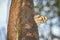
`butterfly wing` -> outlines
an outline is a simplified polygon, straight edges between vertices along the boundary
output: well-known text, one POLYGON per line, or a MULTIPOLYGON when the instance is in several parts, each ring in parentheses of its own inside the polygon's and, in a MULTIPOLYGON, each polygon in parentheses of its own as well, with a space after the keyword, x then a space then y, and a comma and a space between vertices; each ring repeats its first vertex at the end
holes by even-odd
POLYGON ((34 16, 34 20, 37 24, 41 24, 47 21, 47 17, 45 16, 36 15, 34 16))

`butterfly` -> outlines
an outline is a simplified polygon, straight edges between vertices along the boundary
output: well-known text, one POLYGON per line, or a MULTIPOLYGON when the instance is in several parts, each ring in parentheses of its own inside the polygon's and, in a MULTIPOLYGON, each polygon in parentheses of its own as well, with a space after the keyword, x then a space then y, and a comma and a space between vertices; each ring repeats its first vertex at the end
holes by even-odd
POLYGON ((41 24, 47 21, 48 18, 45 16, 36 15, 34 16, 34 20, 37 24, 41 24))

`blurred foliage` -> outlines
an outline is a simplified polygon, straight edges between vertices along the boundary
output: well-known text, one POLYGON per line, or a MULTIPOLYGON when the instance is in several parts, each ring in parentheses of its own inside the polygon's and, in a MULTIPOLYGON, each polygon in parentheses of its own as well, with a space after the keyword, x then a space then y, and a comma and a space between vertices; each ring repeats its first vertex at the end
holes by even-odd
POLYGON ((54 0, 56 1, 54 5, 59 8, 60 8, 60 0, 54 0))
POLYGON ((56 40, 60 40, 59 34, 60 36, 58 28, 60 28, 60 26, 57 25, 60 25, 59 16, 60 18, 60 0, 36 0, 36 1, 35 5, 36 3, 38 4, 36 5, 35 6, 35 13, 40 15, 43 16, 48 16, 48 18, 47 22, 44 23, 40 25, 38 25, 39 27, 38 26, 40 40, 56 40), (56 34, 54 33, 55 31, 56 33, 56 34), (56 28, 56 29, 55 30, 55 28, 56 28), (56 32, 56 30, 57 30, 57 31, 56 32), (57 33, 57 32, 58 32, 59 33, 57 33), (57 39, 55 39, 55 38, 56 38, 57 39))
POLYGON ((47 6, 49 7, 50 5, 48 1, 46 5, 47 6))
POLYGON ((60 11, 58 11, 58 15, 60 18, 60 11))
POLYGON ((58 9, 58 15, 60 18, 60 0, 56 0, 56 3, 53 5, 56 6, 58 9))

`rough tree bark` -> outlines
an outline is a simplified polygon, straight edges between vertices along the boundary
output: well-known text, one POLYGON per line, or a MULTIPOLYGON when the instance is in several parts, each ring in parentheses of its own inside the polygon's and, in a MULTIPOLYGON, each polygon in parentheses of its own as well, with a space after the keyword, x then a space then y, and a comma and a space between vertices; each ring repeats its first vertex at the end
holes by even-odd
POLYGON ((10 13, 8 25, 8 35, 7 33, 8 37, 7 39, 10 40, 39 40, 38 37, 38 29, 36 24, 34 20, 34 11, 33 0, 12 0, 10 11, 10 13), (18 36, 17 38, 17 34, 18 32, 18 36))
POLYGON ((17 22, 19 18, 18 17, 20 13, 21 15, 21 9, 22 3, 21 5, 22 1, 23 0, 12 0, 11 6, 10 9, 9 19, 8 24, 8 29, 7 36, 7 40, 18 40, 17 35, 17 31, 18 33, 17 28, 17 22))

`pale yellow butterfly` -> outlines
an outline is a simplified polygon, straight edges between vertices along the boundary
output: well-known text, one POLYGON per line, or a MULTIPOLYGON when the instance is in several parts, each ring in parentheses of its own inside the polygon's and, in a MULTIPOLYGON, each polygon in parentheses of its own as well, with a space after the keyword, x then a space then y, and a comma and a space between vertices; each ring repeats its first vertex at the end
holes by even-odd
POLYGON ((43 23, 47 21, 47 17, 45 16, 35 15, 34 17, 34 21, 38 24, 39 24, 43 23))

